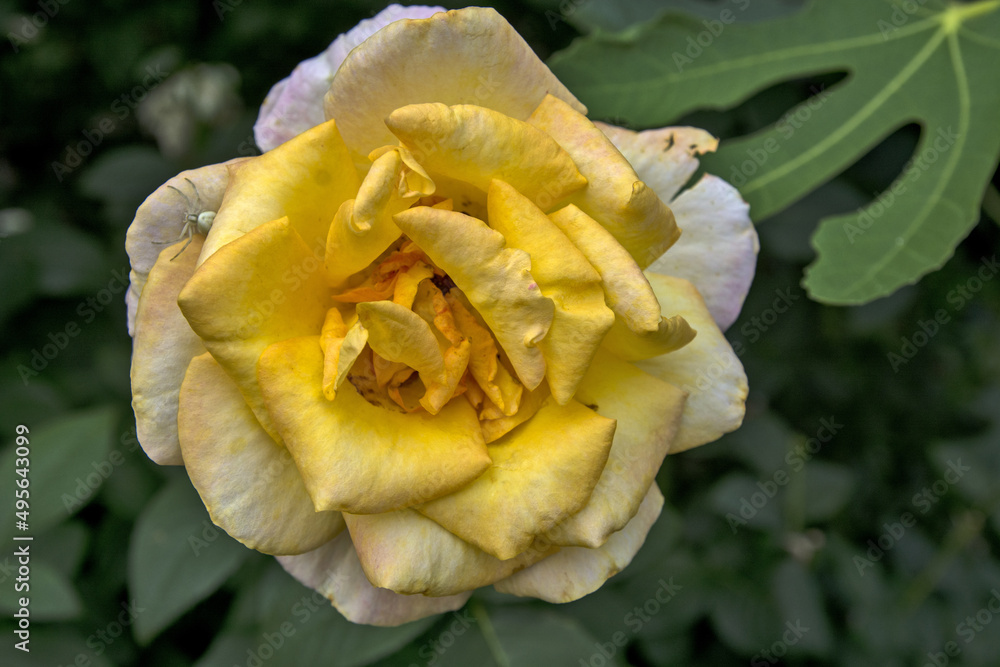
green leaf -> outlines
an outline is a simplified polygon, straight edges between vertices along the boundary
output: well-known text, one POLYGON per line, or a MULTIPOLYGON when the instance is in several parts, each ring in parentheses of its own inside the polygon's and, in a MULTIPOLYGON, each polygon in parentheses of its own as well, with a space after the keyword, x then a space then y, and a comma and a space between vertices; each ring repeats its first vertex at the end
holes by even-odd
POLYGON ((812 241, 819 258, 808 269, 804 283, 814 300, 855 305, 882 297, 942 266, 978 219, 980 203, 1000 153, 1000 123, 995 122, 1000 96, 995 64, 1000 48, 1000 1, 950 5, 846 0, 838 3, 816 2, 794 17, 758 24, 721 25, 712 30, 696 19, 675 13, 617 35, 596 34, 582 39, 550 60, 554 71, 597 117, 623 119, 637 126, 661 126, 699 108, 730 108, 777 82, 843 71, 848 77, 830 90, 820 90, 761 132, 725 143, 719 152, 702 160, 706 170, 732 181, 751 205, 751 215, 759 221, 783 209, 842 172, 900 127, 916 122, 923 130, 912 160, 884 193, 862 210, 823 220, 812 241))
POLYGON ((251 552, 213 525, 204 506, 186 476, 178 475, 158 493, 138 518, 129 547, 128 570, 128 587, 137 607, 142 610, 136 617, 134 628, 136 640, 144 645, 196 604, 216 591, 251 552))
MULTIPOLYGON (((13 512, 5 513, 0 524, 0 534, 8 540, 14 534, 36 535, 66 519, 88 503, 107 476, 101 473, 111 467, 106 460, 116 422, 116 409, 106 406, 71 414, 37 428, 27 424, 31 432, 27 434, 29 445, 28 490, 29 514, 27 531, 15 531, 13 512)), ((12 446, 7 448, 0 460, 0 494, 5 498, 14 499, 16 448, 12 446)))
MULTIPOLYGON (((97 656, 87 643, 87 639, 77 629, 63 625, 58 626, 40 625, 30 627, 29 653, 5 647, 5 667, 36 667, 40 665, 66 666, 75 665, 82 655, 86 662, 79 662, 90 667, 111 667, 112 663, 105 656, 97 656)), ((3 634, 7 637, 14 638, 13 632, 4 627, 3 634)), ((22 641, 13 638, 12 643, 22 641)))
POLYGON ((797 627, 799 623, 807 629, 795 645, 796 649, 822 656, 828 655, 833 643, 831 627, 824 607, 820 589, 813 576, 796 560, 790 558, 785 560, 776 568, 772 578, 772 585, 780 611, 780 616, 797 627))

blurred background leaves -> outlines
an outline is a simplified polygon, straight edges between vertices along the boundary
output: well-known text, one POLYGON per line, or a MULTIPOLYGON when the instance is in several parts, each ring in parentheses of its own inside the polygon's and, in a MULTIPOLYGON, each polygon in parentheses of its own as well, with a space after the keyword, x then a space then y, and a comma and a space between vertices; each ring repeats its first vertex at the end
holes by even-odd
MULTIPOLYGON (((390 630, 353 626, 267 557, 246 550, 213 526, 184 475, 152 465, 135 442, 128 377, 130 351, 123 306, 128 266, 123 237, 136 207, 158 184, 183 169, 256 153, 251 126, 268 88, 346 29, 384 7, 382 2, 180 1, 0 2, 0 325, 4 334, 0 358, 0 497, 14 498, 14 425, 31 428, 32 652, 26 655, 4 642, 2 664, 19 665, 488 665, 808 665, 906 665, 957 660, 970 665, 993 665, 1000 654, 1000 635, 991 624, 1000 606, 1000 282, 991 263, 1000 237, 993 201, 941 270, 868 305, 838 309, 811 301, 801 283, 804 268, 817 258, 809 240, 820 220, 869 206, 897 178, 919 144, 922 128, 910 121, 861 151, 829 181, 774 215, 756 215, 762 246, 757 275, 740 320, 726 333, 751 378, 745 427, 717 443, 668 459, 657 478, 668 504, 633 563, 593 595, 567 605, 548 605, 483 590, 461 611, 390 630)), ((695 63, 723 62, 753 23, 794 19, 803 3, 774 0, 511 0, 492 3, 546 60, 581 36, 586 39, 552 61, 575 70, 566 82, 606 120, 643 129, 634 99, 601 106, 586 91, 607 74, 607 65, 583 67, 569 58, 613 43, 626 50, 645 29, 683 40, 728 9, 745 8, 695 63)), ((722 151, 705 163, 728 179, 743 136, 762 137, 816 87, 835 87, 842 77, 819 67, 790 81, 765 67, 723 103, 674 101, 655 121, 706 127, 722 139, 722 151)), ((7 546, 0 554, 0 630, 11 639, 16 558, 7 546)), ((939 3, 874 3, 887 12, 937 11, 939 3)), ((942 73, 926 72, 920 84, 931 93, 951 90, 942 73)), ((976 94, 997 96, 1000 85, 994 70, 976 94)), ((671 66, 674 47, 664 39, 658 47, 660 66, 671 66)), ((14 516, 0 516, 0 533, 10 545, 14 516)))

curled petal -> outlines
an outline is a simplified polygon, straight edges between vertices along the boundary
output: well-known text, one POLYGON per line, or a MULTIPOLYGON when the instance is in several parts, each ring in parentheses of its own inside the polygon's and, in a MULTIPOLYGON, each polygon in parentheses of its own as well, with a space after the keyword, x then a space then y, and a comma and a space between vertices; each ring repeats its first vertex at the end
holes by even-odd
POLYGON ((132 405, 136 418, 136 433, 142 448, 153 461, 161 465, 183 465, 177 429, 178 398, 185 371, 192 358, 204 353, 205 348, 182 314, 177 304, 178 295, 193 272, 203 240, 201 236, 191 238, 190 248, 173 259, 183 244, 169 246, 161 252, 160 257, 150 272, 138 304, 131 366, 132 405))
POLYGON ((527 549, 536 537, 581 509, 587 501, 605 466, 615 429, 615 421, 601 416, 573 400, 562 406, 550 399, 524 426, 511 432, 488 446, 492 464, 484 474, 459 491, 418 507, 418 511, 445 527, 450 532, 501 560, 512 558, 527 549))
POLYGON ((520 35, 493 8, 473 8, 439 14, 426 20, 403 20, 391 24, 371 37, 349 54, 338 71, 325 98, 326 118, 336 118, 352 151, 364 156, 377 147, 393 143, 393 137, 382 121, 393 111, 408 104, 439 102, 449 105, 472 104, 493 109, 513 118, 525 121, 548 92, 565 100, 581 111, 586 110, 538 58, 520 35))
POLYGON ((436 614, 455 610, 463 606, 471 595, 471 591, 461 592, 455 595, 442 597, 430 597, 422 595, 404 595, 371 585, 365 575, 349 535, 345 533, 310 552, 294 556, 280 556, 276 558, 282 567, 303 584, 319 592, 331 600, 333 606, 351 622, 387 627, 395 626, 436 614))
POLYGON ((748 390, 747 379, 741 362, 717 326, 696 288, 686 280, 649 272, 647 276, 657 295, 664 303, 668 303, 699 329, 699 335, 686 347, 666 355, 638 362, 636 366, 653 375, 682 389, 689 394, 680 428, 676 440, 670 449, 671 455, 715 440, 740 426, 745 412, 745 402, 748 390))
POLYGON ((403 363, 415 369, 430 380, 444 381, 444 360, 437 338, 428 323, 410 309, 389 301, 374 301, 358 304, 357 309, 359 320, 368 332, 368 341, 373 350, 383 358, 390 361, 403 363))
POLYGON ((356 194, 360 183, 356 170, 335 124, 331 121, 321 124, 285 143, 275 150, 230 166, 229 184, 199 261, 203 263, 222 247, 263 224, 286 216, 317 257, 323 258, 329 226, 342 203, 356 194))
POLYGON ((336 536, 345 526, 338 512, 316 512, 302 479, 289 452, 262 429, 232 381, 207 352, 193 360, 187 370, 180 396, 179 427, 187 472, 216 525, 250 548, 269 554, 298 554, 314 549, 336 536))
POLYGON ((603 545, 597 548, 567 547, 546 559, 494 584, 498 591, 515 595, 536 597, 554 603, 563 603, 573 601, 595 591, 603 585, 605 581, 625 568, 643 544, 650 529, 660 514, 664 501, 662 494, 654 484, 647 493, 638 511, 623 529, 611 535, 603 545))
POLYGON ((529 122, 553 137, 570 155, 588 182, 587 188, 574 196, 574 202, 607 229, 635 260, 643 269, 670 248, 681 235, 673 214, 655 190, 643 183, 625 158, 601 130, 583 115, 558 98, 548 95, 533 113, 529 122))
POLYGON ((369 19, 363 20, 349 31, 338 36, 323 53, 300 63, 290 75, 273 86, 262 104, 258 118, 254 126, 254 134, 257 145, 266 152, 324 121, 323 98, 329 89, 335 74, 350 51, 387 25, 401 19, 423 19, 445 10, 441 7, 429 6, 403 6, 394 3, 369 19))
POLYGON ((553 318, 554 308, 552 301, 542 295, 530 273, 530 259, 525 252, 505 247, 504 237, 481 221, 458 212, 416 206, 395 216, 398 225, 431 259, 435 264, 447 273, 483 317, 499 343, 507 353, 518 376, 528 389, 536 388, 545 376, 545 361, 537 343, 547 334, 553 318))
POLYGON ((526 123, 487 108, 473 105, 446 106, 440 103, 407 105, 392 112, 385 121, 388 127, 429 171, 467 182, 486 192, 494 178, 506 181, 541 208, 547 209, 588 184, 569 155, 547 134, 526 123))
POLYGON ((288 339, 268 347, 259 361, 260 384, 268 407, 302 475, 316 509, 363 513, 385 512, 431 500, 454 491, 469 483, 489 467, 490 461, 474 410, 466 401, 451 401, 436 417, 425 413, 403 414, 372 405, 353 387, 344 386, 331 403, 324 397, 321 389, 323 362, 318 336, 288 339))
POLYGON ((555 224, 525 196, 503 181, 495 180, 490 185, 488 203, 490 225, 504 236, 509 247, 522 249, 530 255, 532 276, 536 279, 542 294, 553 301, 555 310, 552 324, 547 335, 539 344, 546 361, 546 377, 553 396, 558 403, 565 404, 570 400, 605 335, 615 320, 614 313, 607 307, 600 274, 590 265, 586 258, 555 224))

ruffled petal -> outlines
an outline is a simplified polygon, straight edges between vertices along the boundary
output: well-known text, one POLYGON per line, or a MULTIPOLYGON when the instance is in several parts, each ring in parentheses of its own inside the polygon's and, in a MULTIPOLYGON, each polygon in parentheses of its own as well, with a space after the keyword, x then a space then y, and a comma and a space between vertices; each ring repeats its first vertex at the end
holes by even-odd
POLYGON ((363 20, 350 30, 338 36, 323 53, 299 63, 290 76, 283 79, 273 86, 263 102, 254 129, 255 141, 262 151, 268 151, 324 121, 323 98, 329 89, 335 74, 350 51, 390 23, 402 19, 423 19, 446 10, 435 6, 402 6, 394 3, 369 19, 363 20))
POLYGON ((317 336, 285 340, 268 348, 259 360, 259 379, 268 408, 296 462, 317 510, 335 510, 365 514, 388 511, 424 502, 452 492, 472 481, 488 468, 491 462, 474 411, 466 401, 451 401, 436 417, 425 413, 401 414, 370 404, 353 387, 344 385, 331 403, 322 394, 323 357, 317 336))
POLYGON ((585 109, 538 58, 519 34, 494 9, 473 7, 437 15, 425 20, 402 20, 387 26, 351 52, 337 71, 325 100, 326 117, 337 119, 348 145, 358 154, 367 155, 371 150, 395 142, 382 120, 395 110, 408 104, 439 102, 449 105, 470 104, 487 107, 519 120, 526 120, 548 92, 570 103, 583 113, 585 109))
POLYGON ((682 237, 670 250, 650 265, 650 271, 682 278, 692 282, 704 299, 716 323, 724 331, 736 321, 754 277, 759 246, 758 236, 749 215, 749 205, 743 201, 736 189, 718 177, 706 174, 695 186, 685 191, 670 204, 684 230, 682 237))
POLYGON ((495 179, 489 189, 488 205, 490 225, 504 236, 509 247, 522 249, 531 256, 531 271, 543 295, 552 300, 555 308, 553 321, 548 333, 539 344, 546 361, 546 378, 556 401, 563 405, 570 400, 602 341, 615 319, 614 313, 607 307, 600 275, 567 237, 541 210, 509 184, 495 179))
POLYGON ((410 309, 390 301, 374 301, 358 304, 357 311, 360 322, 368 332, 368 343, 375 352, 388 361, 403 363, 416 370, 429 380, 444 381, 444 358, 436 336, 427 322, 410 309))
POLYGON ((500 560, 457 537, 435 522, 412 509, 368 515, 344 514, 348 529, 367 578, 373 585, 409 595, 449 596, 491 584, 553 553, 552 547, 542 550, 532 548, 510 560, 500 560))
POLYGON ((605 466, 615 429, 615 420, 604 418, 574 400, 562 406, 550 399, 527 423, 488 446, 492 465, 484 474, 459 491, 418 507, 419 511, 465 541, 502 560, 509 559, 526 550, 535 538, 580 510, 587 501, 605 466))
POLYGON ((266 347, 272 343, 292 337, 320 333, 330 304, 322 262, 316 258, 287 219, 283 218, 257 227, 221 249, 197 270, 180 294, 179 303, 184 316, 215 358, 237 384, 257 418, 272 437, 280 441, 280 437, 263 403, 256 377, 257 360, 266 347))
POLYGON ((717 326, 696 288, 686 280, 648 272, 647 276, 659 299, 680 313, 698 329, 698 336, 685 348, 657 358, 636 362, 636 366, 651 374, 684 390, 689 394, 679 432, 670 450, 671 455, 715 440, 722 435, 738 428, 743 419, 748 388, 746 375, 739 359, 717 326))
POLYGON ((470 105, 449 106, 439 103, 409 105, 395 110, 384 120, 389 129, 429 172, 469 183, 485 192, 494 178, 504 180, 540 207, 546 210, 587 184, 568 153, 547 134, 526 123, 485 107, 470 105))
POLYGON ((603 545, 594 549, 583 547, 568 547, 538 563, 494 584, 497 591, 514 595, 535 597, 554 603, 563 603, 576 600, 597 590, 611 577, 621 571, 629 564, 644 542, 649 531, 661 512, 664 499, 657 486, 653 485, 649 489, 636 514, 623 529, 611 535, 603 545))
POLYGON ((430 258, 435 264, 448 274, 482 316, 509 358, 518 376, 528 389, 536 388, 545 377, 545 361, 538 344, 548 331, 553 319, 554 306, 551 300, 543 296, 529 271, 530 259, 526 252, 505 247, 504 237, 481 221, 458 212, 416 206, 395 216, 396 223, 430 258))
POLYGON ((324 256, 329 226, 342 203, 356 195, 361 181, 334 122, 326 122, 309 130, 269 152, 230 167, 229 182, 224 198, 202 252, 200 263, 204 262, 222 247, 261 225, 286 216, 315 255, 320 258, 324 256))
POLYGON ((673 213, 655 191, 642 182, 632 167, 602 131, 583 115, 558 98, 548 95, 529 118, 529 123, 541 129, 551 136, 568 152, 588 182, 587 188, 574 196, 574 203, 596 220, 627 250, 642 269, 671 247, 680 235, 673 213))
MULTIPOLYGON (((244 162, 250 158, 238 158, 225 163, 212 165, 182 172, 159 187, 140 205, 128 230, 126 238, 126 250, 131 262, 130 287, 126 294, 129 334, 134 335, 134 320, 138 301, 148 275, 165 245, 182 239, 182 231, 188 215, 209 211, 219 211, 229 178, 229 166, 244 162)), ((189 248, 185 253, 198 254, 189 248)))
POLYGON ((551 544, 596 547, 602 546, 611 534, 622 529, 637 512, 677 434, 681 425, 685 396, 681 390, 603 351, 598 355, 579 389, 577 399, 607 417, 617 420, 618 425, 607 464, 587 505, 578 513, 549 531, 545 536, 551 544))
POLYGON ((323 594, 344 617, 354 623, 388 627, 396 626, 432 615, 455 610, 463 606, 472 594, 472 590, 445 597, 431 597, 420 595, 402 595, 386 589, 372 586, 365 575, 349 535, 345 533, 311 552, 294 556, 280 556, 276 558, 282 567, 304 585, 323 594))
POLYGON ((173 259, 183 243, 167 247, 149 273, 138 304, 131 367, 132 405, 136 418, 137 437, 146 454, 159 465, 183 465, 177 429, 178 397, 185 371, 191 359, 205 352, 205 348, 182 314, 177 304, 177 296, 193 272, 204 238, 196 235, 187 251, 173 259))
POLYGON ((607 303, 618 317, 604 342, 605 346, 620 357, 631 360, 653 357, 678 349, 689 342, 696 333, 680 316, 663 317, 661 306, 642 271, 631 255, 616 241, 608 230, 576 206, 571 204, 548 216, 566 235, 601 275, 607 303))
POLYGON ((269 554, 299 554, 316 548, 333 538, 345 528, 342 516, 336 512, 316 512, 292 457, 262 429, 234 383, 210 355, 206 353, 190 361, 180 394, 179 429, 187 473, 209 512, 213 522, 233 537, 250 548, 269 554))

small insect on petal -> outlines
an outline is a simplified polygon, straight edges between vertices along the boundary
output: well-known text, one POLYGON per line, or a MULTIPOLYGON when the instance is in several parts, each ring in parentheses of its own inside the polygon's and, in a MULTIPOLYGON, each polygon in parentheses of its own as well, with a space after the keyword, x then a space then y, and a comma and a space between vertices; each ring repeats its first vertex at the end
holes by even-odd
POLYGON ((181 190, 171 185, 166 186, 175 191, 185 200, 187 207, 184 217, 184 224, 178 237, 171 241, 153 241, 154 244, 165 245, 175 243, 186 237, 187 242, 171 259, 171 261, 182 254, 190 244, 195 231, 204 235, 209 233, 217 213, 213 211, 199 211, 202 205, 199 193, 196 186, 189 178, 184 178, 194 191, 196 198, 194 204, 181 190))

